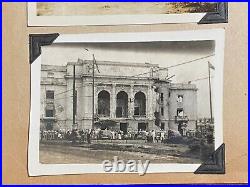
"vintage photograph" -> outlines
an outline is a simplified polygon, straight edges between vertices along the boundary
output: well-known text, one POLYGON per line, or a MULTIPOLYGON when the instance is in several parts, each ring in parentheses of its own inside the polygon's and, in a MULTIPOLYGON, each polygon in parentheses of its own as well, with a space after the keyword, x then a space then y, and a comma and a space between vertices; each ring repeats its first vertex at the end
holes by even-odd
POLYGON ((109 3, 111 2, 96 2, 92 3, 86 2, 77 3, 67 2, 54 3, 48 2, 39 2, 35 5, 37 6, 37 16, 63 16, 86 15, 108 15, 113 14, 117 15, 122 14, 172 14, 193 13, 216 12, 217 8, 217 3, 205 2, 181 2, 175 3, 165 2, 167 3, 159 2, 154 3, 150 2, 149 3, 143 2, 115 2, 109 3))
POLYGON ((114 154, 125 159, 138 158, 149 159, 153 162, 176 163, 199 163, 207 159, 208 153, 212 153, 214 149, 213 119, 210 90, 213 77, 213 71, 214 41, 195 41, 193 42, 155 42, 143 43, 75 44, 53 44, 48 47, 43 47, 40 88, 41 116, 40 163, 99 163, 114 154))
MULTIPOLYGON (((222 116, 219 110, 214 107, 221 104, 220 91, 217 87, 219 82, 215 83, 215 79, 219 77, 218 72, 222 73, 221 63, 216 56, 216 40, 187 40, 167 41, 167 39, 152 41, 149 36, 147 41, 124 42, 121 35, 121 41, 100 42, 78 41, 76 37, 71 43, 66 35, 66 42, 57 40, 50 45, 41 47, 42 52, 37 62, 33 62, 32 66, 38 66, 39 72, 34 75, 39 81, 36 86, 37 96, 35 106, 40 114, 36 114, 37 132, 31 136, 36 138, 39 161, 41 165, 52 164, 101 164, 105 160, 111 160, 115 157, 125 161, 138 160, 152 164, 201 164, 215 151, 215 141, 221 140, 220 133, 221 126, 218 122, 222 116), (214 132, 217 124, 217 134, 214 132)), ((93 37, 86 35, 89 40, 93 37)), ((163 37, 165 33, 160 33, 163 37)))
POLYGON ((84 25, 116 25, 139 24, 149 24, 172 23, 218 23, 227 22, 227 3, 205 2, 33 2, 27 4, 28 8, 28 26, 61 26, 84 25))

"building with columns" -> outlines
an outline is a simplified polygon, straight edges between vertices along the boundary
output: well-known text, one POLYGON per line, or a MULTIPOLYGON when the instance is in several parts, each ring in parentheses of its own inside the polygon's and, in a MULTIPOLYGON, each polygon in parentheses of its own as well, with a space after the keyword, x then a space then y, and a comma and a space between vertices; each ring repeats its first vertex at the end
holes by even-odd
POLYGON ((173 83, 167 79, 167 69, 161 68, 156 64, 128 63, 100 61, 95 65, 94 88, 94 95, 93 92, 93 62, 89 60, 80 60, 79 58, 78 62, 68 62, 66 66, 44 65, 41 66, 41 109, 41 129, 60 129, 69 130, 73 128, 82 129, 96 128, 99 127, 103 129, 108 128, 123 130, 125 132, 129 130, 143 130, 162 129, 166 130, 171 129, 180 131, 184 126, 186 130, 195 130, 197 119, 197 87, 193 84, 183 84, 173 83), (73 68, 75 65, 75 96, 76 100, 75 105, 75 117, 76 123, 73 125, 73 68), (93 110, 93 94, 94 96, 94 127, 92 124, 93 110))

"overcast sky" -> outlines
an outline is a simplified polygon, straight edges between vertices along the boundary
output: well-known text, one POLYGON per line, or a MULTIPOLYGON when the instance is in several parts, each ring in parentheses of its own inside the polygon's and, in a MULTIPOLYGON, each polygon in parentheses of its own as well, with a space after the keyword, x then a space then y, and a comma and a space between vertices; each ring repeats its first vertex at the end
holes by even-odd
MULTIPOLYGON (((42 47, 42 64, 65 65, 69 62, 76 62, 78 58, 85 59, 91 59, 91 55, 85 52, 84 53, 84 48, 88 48, 93 54, 94 52, 97 61, 111 61, 133 63, 133 62, 140 63, 148 63, 159 64, 160 67, 166 67, 210 55, 214 53, 214 41, 189 41, 187 42, 164 42, 118 43, 92 43, 64 44, 54 44, 42 47)), ((177 83, 181 83, 198 79, 203 78, 208 76, 208 66, 207 62, 210 61, 215 66, 217 65, 213 63, 213 57, 209 57, 195 62, 169 69, 169 76, 175 75, 172 80, 177 83)), ((209 117, 209 104, 208 79, 193 82, 198 87, 198 117, 209 117)))

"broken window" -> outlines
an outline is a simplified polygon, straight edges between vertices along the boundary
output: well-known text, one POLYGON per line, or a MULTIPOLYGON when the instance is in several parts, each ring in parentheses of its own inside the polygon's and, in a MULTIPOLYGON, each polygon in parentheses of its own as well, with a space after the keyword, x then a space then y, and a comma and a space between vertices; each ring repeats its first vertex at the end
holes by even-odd
POLYGON ((50 90, 47 90, 46 93, 46 99, 54 99, 54 91, 50 90))
POLYGON ((116 117, 127 117, 128 115, 128 96, 126 92, 122 91, 117 94, 116 107, 117 105, 116 110, 116 117))
POLYGON ((164 116, 164 109, 165 108, 161 107, 161 115, 164 116))
POLYGON ((98 95, 98 114, 101 116, 106 117, 110 116, 110 94, 106 91, 105 90, 101 91, 98 95))
POLYGON ((142 92, 137 92, 135 95, 134 110, 134 115, 137 115, 142 116, 146 115, 146 97, 144 93, 142 92))
POLYGON ((182 117, 184 116, 184 112, 182 108, 178 108, 177 111, 177 116, 182 117))
POLYGON ((183 95, 178 95, 177 100, 177 102, 181 103, 182 101, 183 103, 183 95))
POLYGON ((54 117, 54 111, 50 109, 46 109, 45 115, 47 116, 45 117, 54 117))
POLYGON ((165 101, 164 100, 163 94, 162 92, 160 96, 161 102, 165 101))
POLYGON ((159 88, 157 87, 153 90, 156 92, 158 92, 159 88))

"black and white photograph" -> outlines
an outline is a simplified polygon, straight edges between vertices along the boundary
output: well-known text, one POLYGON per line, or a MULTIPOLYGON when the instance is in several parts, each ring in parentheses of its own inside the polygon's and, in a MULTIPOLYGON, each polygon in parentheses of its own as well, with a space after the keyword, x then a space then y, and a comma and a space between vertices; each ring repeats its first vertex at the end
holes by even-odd
POLYGON ((138 172, 144 174, 148 172, 194 172, 222 143, 222 85, 224 38, 224 30, 216 30, 184 31, 153 33, 102 34, 60 35, 52 44, 41 47, 41 55, 31 64, 31 111, 29 149, 29 167, 31 175, 54 174, 68 174, 86 172, 138 172), (120 168, 114 163, 123 163, 125 167, 120 168), (104 164, 109 164, 109 170, 104 164))
POLYGON ((29 26, 61 26, 84 25, 115 25, 138 24, 148 24, 171 23, 220 23, 227 22, 227 3, 209 2, 31 2, 27 4, 28 16, 28 22, 29 26))

